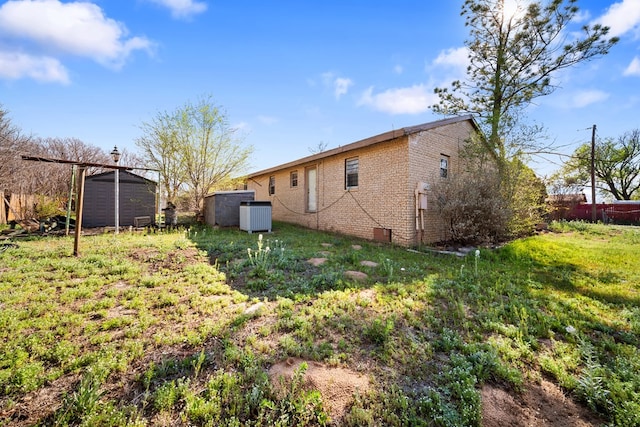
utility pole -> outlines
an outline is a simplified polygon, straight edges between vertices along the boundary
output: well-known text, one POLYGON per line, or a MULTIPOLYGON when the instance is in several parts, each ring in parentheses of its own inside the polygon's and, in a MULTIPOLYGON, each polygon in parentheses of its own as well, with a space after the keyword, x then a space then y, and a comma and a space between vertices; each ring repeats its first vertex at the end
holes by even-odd
POLYGON ((596 125, 594 124, 592 128, 591 153, 591 162, 590 166, 591 178, 591 183, 592 213, 592 222, 595 223, 597 219, 596 199, 595 168, 595 145, 596 125))

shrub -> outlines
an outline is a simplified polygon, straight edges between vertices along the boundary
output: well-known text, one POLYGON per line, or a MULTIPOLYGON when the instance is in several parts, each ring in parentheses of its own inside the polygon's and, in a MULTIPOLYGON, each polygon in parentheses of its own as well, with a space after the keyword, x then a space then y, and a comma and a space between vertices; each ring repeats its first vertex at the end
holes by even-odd
POLYGON ((498 240, 505 236, 510 215, 509 208, 500 192, 500 180, 497 172, 485 171, 485 173, 463 173, 456 175, 452 175, 446 180, 440 180, 433 189, 436 200, 436 208, 439 214, 447 224, 451 240, 462 243, 474 243, 498 240))

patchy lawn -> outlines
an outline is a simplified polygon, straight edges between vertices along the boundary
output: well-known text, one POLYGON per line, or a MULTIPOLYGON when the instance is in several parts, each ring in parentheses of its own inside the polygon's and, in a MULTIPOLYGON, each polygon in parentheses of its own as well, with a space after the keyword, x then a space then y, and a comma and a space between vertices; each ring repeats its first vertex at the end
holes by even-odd
POLYGON ((194 228, 174 233, 102 235, 82 237, 80 258, 72 257, 72 238, 37 238, 17 242, 0 253, 0 417, 7 426, 55 425, 122 426, 227 425, 461 426, 540 425, 553 426, 640 425, 640 249, 640 228, 577 224, 554 224, 554 232, 512 242, 497 250, 482 249, 463 257, 416 251, 274 223, 274 232, 261 237, 231 229, 194 228))

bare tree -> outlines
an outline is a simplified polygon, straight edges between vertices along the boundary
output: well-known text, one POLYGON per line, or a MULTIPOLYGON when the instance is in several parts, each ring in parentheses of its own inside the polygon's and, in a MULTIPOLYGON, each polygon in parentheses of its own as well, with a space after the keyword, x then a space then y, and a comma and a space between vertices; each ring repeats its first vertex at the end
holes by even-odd
POLYGON ((12 123, 8 112, 0 104, 0 191, 8 190, 13 188, 19 183, 22 178, 19 173, 22 168, 21 159, 20 155, 32 149, 30 138, 21 134, 20 129, 12 123))
POLYGON ((317 154, 323 152, 327 149, 328 145, 328 143, 324 141, 320 141, 317 145, 312 147, 308 147, 309 152, 313 154, 317 154))

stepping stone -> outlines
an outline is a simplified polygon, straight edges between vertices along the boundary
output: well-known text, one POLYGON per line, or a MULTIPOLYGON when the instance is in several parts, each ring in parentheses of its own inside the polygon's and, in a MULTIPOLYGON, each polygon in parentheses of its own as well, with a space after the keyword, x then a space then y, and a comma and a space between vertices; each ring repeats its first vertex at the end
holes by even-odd
POLYGON ((360 265, 368 267, 377 267, 379 264, 375 262, 371 261, 364 260, 360 262, 360 265))
POLYGON ((264 303, 260 302, 261 303, 257 303, 249 307, 245 310, 243 314, 246 315, 252 315, 258 312, 264 305, 264 303))
POLYGON ((321 245, 326 248, 334 246, 330 243, 322 243, 321 245))
POLYGON ((357 250, 361 250, 362 248, 362 246, 360 245, 354 244, 353 246, 352 244, 352 249, 357 250))
POLYGON ((315 266, 319 266, 326 262, 327 260, 327 258, 312 258, 307 261, 307 262, 315 266))
POLYGON ((359 271, 344 271, 344 276, 353 280, 361 282, 366 280, 369 276, 367 274, 359 271))
POLYGON ((319 254, 325 256, 323 257, 327 257, 327 256, 331 255, 331 252, 327 251, 320 251, 319 254))

